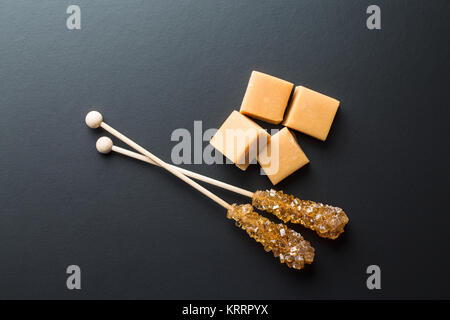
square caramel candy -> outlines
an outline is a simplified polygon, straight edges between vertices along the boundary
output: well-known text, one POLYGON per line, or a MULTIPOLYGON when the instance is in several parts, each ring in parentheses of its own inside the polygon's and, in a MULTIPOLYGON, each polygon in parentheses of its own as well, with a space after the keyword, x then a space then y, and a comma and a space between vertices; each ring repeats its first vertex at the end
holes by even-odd
POLYGON ((297 86, 294 92, 293 97, 284 120, 283 125, 314 137, 323 141, 325 141, 327 137, 336 113, 340 102, 337 100, 302 86, 297 86))
POLYGON ((279 124, 283 120, 283 116, 294 85, 291 83, 286 81, 257 71, 253 71, 250 78, 247 88, 240 110, 241 113, 260 120, 275 124, 279 124))
POLYGON ((234 110, 229 117, 225 121, 216 133, 210 140, 210 144, 238 167, 242 170, 246 170, 252 160, 256 158, 258 154, 258 147, 263 148, 271 136, 266 131, 253 121, 240 113, 234 110))
POLYGON ((258 161, 261 166, 273 185, 275 185, 308 163, 309 163, 309 160, 300 147, 294 134, 288 129, 288 128, 284 128, 273 135, 267 145, 267 148, 261 152, 258 157, 258 161))

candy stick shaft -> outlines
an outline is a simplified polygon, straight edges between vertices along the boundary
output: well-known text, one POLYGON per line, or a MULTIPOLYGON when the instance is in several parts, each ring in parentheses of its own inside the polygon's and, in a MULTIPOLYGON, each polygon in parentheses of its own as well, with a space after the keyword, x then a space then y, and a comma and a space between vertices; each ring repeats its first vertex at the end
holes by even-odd
MULTIPOLYGON (((252 198, 253 196, 253 192, 228 184, 223 182, 200 174, 169 164, 172 168, 179 171, 185 175, 192 178, 233 192, 252 198)), ((155 165, 160 166, 154 162, 149 158, 141 154, 122 148, 117 146, 113 146, 112 151, 116 152, 129 157, 145 162, 155 165)))
POLYGON ((228 203, 200 185, 166 163, 148 151, 144 148, 133 141, 110 126, 104 122, 99 125, 105 130, 134 149, 147 157, 160 166, 173 174, 194 188, 225 208, 227 209, 231 206, 228 203))

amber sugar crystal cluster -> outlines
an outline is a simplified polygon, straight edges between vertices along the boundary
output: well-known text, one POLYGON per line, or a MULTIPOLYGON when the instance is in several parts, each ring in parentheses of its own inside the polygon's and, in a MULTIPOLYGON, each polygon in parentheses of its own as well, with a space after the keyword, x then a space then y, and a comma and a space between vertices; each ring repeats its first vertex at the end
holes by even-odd
POLYGON ((331 206, 311 201, 301 200, 291 195, 283 193, 283 191, 269 190, 265 191, 256 191, 252 198, 252 205, 259 209, 272 213, 284 222, 299 223, 306 227, 315 231, 319 236, 331 239, 335 239, 343 232, 345 226, 349 220, 347 216, 341 208, 331 206))
POLYGON ((238 205, 233 203, 228 210, 227 214, 227 218, 232 219, 236 221, 236 225, 246 231, 250 237, 262 244, 267 252, 272 251, 275 257, 279 258, 281 263, 285 263, 288 267, 298 269, 303 269, 306 264, 311 264, 314 259, 314 251, 309 242, 305 240, 299 233, 289 228, 285 225, 281 223, 277 224, 262 216, 255 212, 250 204, 238 205))

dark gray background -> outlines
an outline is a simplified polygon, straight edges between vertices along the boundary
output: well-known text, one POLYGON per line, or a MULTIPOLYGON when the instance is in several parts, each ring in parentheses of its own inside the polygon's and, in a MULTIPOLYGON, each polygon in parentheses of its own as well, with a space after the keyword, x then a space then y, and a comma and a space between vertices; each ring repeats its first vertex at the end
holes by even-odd
MULTIPOLYGON (((287 1, 184 1, 33 1, 3 0, 0 4, 0 298, 264 298, 287 299, 312 298, 449 298, 449 150, 449 41, 450 1, 362 1, 287 1), (316 262, 302 271, 289 270, 225 218, 225 210, 161 170, 117 155, 103 156, 94 151, 95 140, 106 132, 86 128, 83 117, 94 106, 103 113, 107 122, 168 161, 174 144, 169 137, 174 128, 193 128, 193 120, 202 120, 204 128, 218 127, 230 112, 240 106, 250 73, 254 68, 340 99, 341 105, 326 143, 298 133, 299 143, 312 162, 276 186, 299 197, 342 206, 351 218, 347 230, 338 241, 323 240, 310 231, 294 225, 316 248, 316 262), (82 291, 67 291, 65 268, 72 263, 82 267, 82 291), (366 287, 366 267, 374 263, 382 268, 382 291, 369 291, 366 287), (382 31, 369 31, 366 27, 366 7, 377 3, 382 9, 382 31), (71 4, 81 5, 82 30, 66 30, 66 7, 71 4)), ((244 172, 231 165, 202 165, 183 166, 252 190, 271 187, 268 178, 259 175, 257 165, 244 172)), ((245 198, 212 188, 228 201, 245 202, 245 198)))

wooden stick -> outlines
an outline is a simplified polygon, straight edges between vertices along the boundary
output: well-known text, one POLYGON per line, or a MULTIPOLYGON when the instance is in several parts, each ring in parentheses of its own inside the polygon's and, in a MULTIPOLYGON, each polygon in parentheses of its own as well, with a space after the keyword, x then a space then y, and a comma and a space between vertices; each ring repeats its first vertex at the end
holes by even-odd
MULTIPOLYGON (((104 136, 97 140, 96 148, 100 153, 107 154, 112 151, 153 165, 160 166, 157 164, 147 157, 139 153, 134 152, 114 145, 112 141, 109 137, 104 136)), ((216 186, 242 195, 251 198, 253 197, 253 192, 232 185, 197 173, 169 164, 173 168, 179 171, 185 175, 194 179, 216 186)))
POLYGON ((102 115, 96 111, 92 111, 87 114, 85 121, 88 126, 92 128, 96 128, 101 127, 105 130, 137 151, 146 156, 150 159, 157 164, 182 180, 203 194, 222 206, 227 210, 231 205, 199 184, 192 180, 157 157, 144 148, 133 141, 127 137, 104 122, 102 115))

